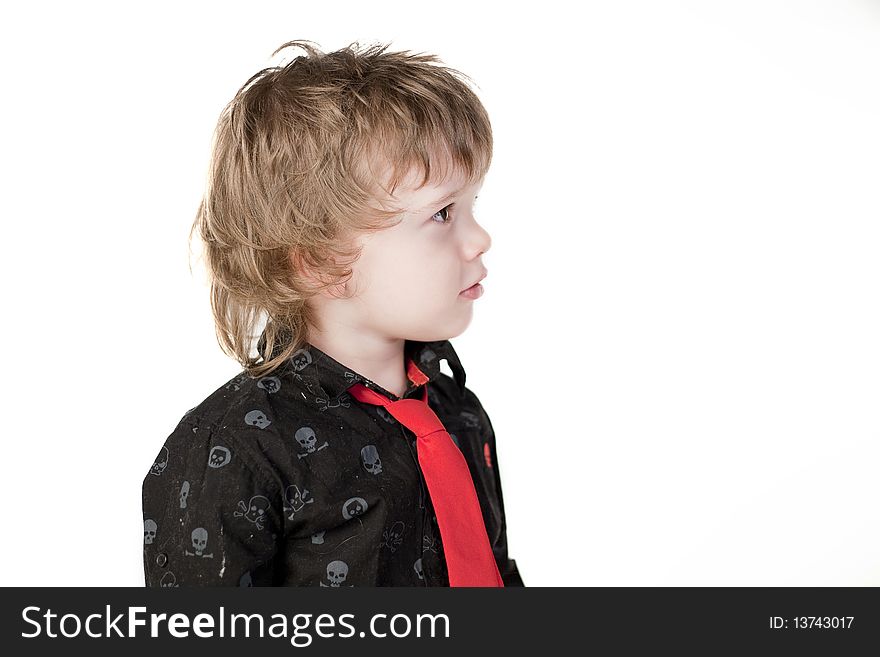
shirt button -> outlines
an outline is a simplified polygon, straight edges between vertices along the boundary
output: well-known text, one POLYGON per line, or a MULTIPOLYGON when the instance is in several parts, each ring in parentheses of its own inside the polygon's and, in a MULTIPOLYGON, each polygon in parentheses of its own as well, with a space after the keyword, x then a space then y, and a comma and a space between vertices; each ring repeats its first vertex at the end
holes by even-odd
POLYGON ((167 565, 168 559, 167 554, 163 553, 159 553, 156 558, 156 563, 159 567, 163 567, 167 565))

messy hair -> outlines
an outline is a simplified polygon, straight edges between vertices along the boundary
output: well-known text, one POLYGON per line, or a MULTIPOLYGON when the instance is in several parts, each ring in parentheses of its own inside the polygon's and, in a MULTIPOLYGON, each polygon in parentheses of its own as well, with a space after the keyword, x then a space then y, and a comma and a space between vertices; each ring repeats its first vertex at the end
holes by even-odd
POLYGON ((270 374, 305 344, 316 317, 308 299, 324 290, 348 282, 359 254, 352 237, 390 227, 402 212, 390 199, 401 182, 421 173, 419 188, 431 180, 442 181, 457 170, 472 184, 484 178, 492 159, 493 137, 487 112, 460 72, 442 65, 435 55, 387 51, 388 43, 361 48, 357 42, 335 52, 323 53, 309 41, 299 40, 282 44, 272 56, 289 47, 299 47, 306 52, 284 65, 262 69, 247 81, 222 111, 214 133, 206 186, 189 237, 198 229, 210 285, 211 305, 218 341, 224 352, 238 361, 252 379, 270 374))

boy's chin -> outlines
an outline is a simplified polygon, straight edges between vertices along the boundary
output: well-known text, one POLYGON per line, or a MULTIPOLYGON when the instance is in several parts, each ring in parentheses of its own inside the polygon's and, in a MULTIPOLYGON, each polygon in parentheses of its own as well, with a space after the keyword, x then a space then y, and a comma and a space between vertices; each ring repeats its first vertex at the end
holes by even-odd
POLYGON ((458 336, 465 332, 471 322, 470 317, 465 321, 461 321, 457 323, 448 325, 439 330, 435 328, 417 334, 422 337, 409 338, 423 342, 435 342, 449 340, 458 336))

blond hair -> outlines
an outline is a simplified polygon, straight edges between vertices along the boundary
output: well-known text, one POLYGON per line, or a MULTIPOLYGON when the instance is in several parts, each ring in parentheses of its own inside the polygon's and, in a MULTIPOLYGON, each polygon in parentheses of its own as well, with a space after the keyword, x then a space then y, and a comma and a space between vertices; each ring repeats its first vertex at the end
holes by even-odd
POLYGON ((296 45, 306 52, 285 65, 266 68, 249 78, 223 110, 214 133, 207 183, 189 237, 198 229, 211 288, 211 305, 218 342, 225 353, 237 360, 251 378, 265 376, 280 366, 308 341, 308 327, 315 324, 314 310, 306 301, 322 290, 345 283, 352 275, 351 266, 360 254, 349 241, 352 236, 387 228, 400 212, 387 198, 411 172, 422 173, 421 186, 430 180, 443 180, 456 169, 472 184, 483 178, 491 162, 493 142, 490 121, 482 103, 462 78, 470 78, 441 64, 435 55, 387 52, 388 45, 377 44, 360 51, 358 42, 327 55, 303 40, 286 42, 272 54, 296 45), (253 342, 265 321, 254 355, 253 342))

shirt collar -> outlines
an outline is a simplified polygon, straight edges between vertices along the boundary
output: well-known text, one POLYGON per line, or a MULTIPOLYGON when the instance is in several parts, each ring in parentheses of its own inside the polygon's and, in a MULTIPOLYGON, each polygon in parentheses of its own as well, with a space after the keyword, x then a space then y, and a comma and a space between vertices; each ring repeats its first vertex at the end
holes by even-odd
MULTIPOLYGON (((306 343, 302 348, 293 353, 287 364, 297 377, 301 379, 309 391, 328 400, 333 400, 343 393, 355 383, 361 383, 367 387, 375 390, 395 401, 399 399, 396 395, 339 362, 312 344, 306 343)), ((464 396, 466 374, 459 358, 449 340, 425 342, 405 339, 404 354, 407 371, 408 385, 403 397, 408 398, 425 383, 435 381, 441 377, 440 360, 446 360, 452 372, 460 394, 464 396)))

